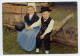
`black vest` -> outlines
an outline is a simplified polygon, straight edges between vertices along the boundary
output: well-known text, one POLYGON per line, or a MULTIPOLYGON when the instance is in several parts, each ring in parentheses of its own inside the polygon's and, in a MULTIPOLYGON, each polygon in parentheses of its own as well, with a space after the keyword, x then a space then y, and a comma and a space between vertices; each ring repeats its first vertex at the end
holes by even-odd
POLYGON ((27 23, 29 26, 33 24, 34 22, 38 21, 39 18, 36 14, 35 12, 31 20, 29 20, 29 14, 28 14, 24 17, 24 21, 27 22, 27 23))
POLYGON ((44 32, 45 32, 45 31, 47 28, 52 18, 50 16, 45 22, 42 16, 41 21, 41 31, 44 32))

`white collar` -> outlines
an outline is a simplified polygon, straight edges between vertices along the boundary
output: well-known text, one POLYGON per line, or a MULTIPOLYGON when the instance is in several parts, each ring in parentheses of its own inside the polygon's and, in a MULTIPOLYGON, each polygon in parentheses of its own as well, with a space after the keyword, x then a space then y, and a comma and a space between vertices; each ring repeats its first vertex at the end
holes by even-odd
POLYGON ((33 18, 31 17, 35 14, 33 13, 34 14, 29 14, 29 18, 33 18))
POLYGON ((34 12, 33 14, 29 14, 30 16, 34 15, 34 12))
POLYGON ((43 20, 45 21, 49 18, 45 19, 43 20))

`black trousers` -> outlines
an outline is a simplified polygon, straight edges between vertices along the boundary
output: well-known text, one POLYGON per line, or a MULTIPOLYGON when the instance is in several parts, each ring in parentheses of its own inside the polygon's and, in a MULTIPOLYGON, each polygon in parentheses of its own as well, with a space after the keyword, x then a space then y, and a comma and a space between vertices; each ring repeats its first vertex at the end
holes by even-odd
POLYGON ((43 39, 40 39, 40 37, 43 33, 44 32, 41 33, 39 32, 36 38, 36 48, 40 48, 42 43, 42 41, 44 41, 45 49, 46 50, 50 50, 50 36, 51 32, 45 35, 43 39))

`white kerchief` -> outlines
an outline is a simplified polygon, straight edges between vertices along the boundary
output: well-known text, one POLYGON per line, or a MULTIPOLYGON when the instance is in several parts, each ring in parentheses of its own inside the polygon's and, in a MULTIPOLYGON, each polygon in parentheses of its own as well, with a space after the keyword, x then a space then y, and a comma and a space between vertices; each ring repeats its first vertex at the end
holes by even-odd
POLYGON ((36 8, 36 6, 35 2, 28 2, 28 6, 33 6, 35 9, 35 11, 37 11, 36 8))
POLYGON ((33 17, 34 13, 33 14, 29 14, 29 18, 31 19, 33 17))

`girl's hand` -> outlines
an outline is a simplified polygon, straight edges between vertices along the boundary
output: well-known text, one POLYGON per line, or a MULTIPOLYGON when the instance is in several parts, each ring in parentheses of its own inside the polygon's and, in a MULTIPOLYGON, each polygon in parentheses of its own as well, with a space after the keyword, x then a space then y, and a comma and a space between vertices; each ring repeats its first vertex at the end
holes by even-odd
POLYGON ((41 39, 43 39, 45 35, 41 35, 40 38, 41 39))

